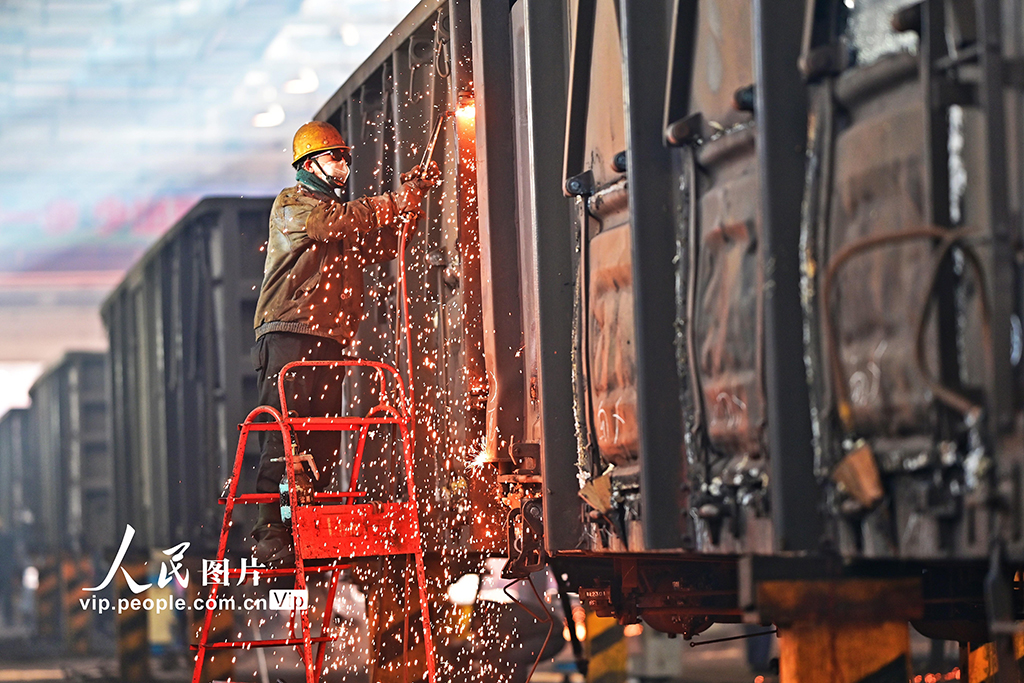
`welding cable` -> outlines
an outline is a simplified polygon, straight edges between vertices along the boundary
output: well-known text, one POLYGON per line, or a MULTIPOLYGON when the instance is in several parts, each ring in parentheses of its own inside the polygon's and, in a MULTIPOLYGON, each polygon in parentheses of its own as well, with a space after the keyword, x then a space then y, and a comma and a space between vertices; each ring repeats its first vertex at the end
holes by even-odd
POLYGON ((590 350, 590 328, 589 321, 591 301, 589 288, 590 278, 590 222, 592 218, 601 223, 590 211, 590 195, 582 195, 583 217, 580 229, 580 262, 579 266, 580 300, 580 316, 579 320, 580 332, 579 342, 581 355, 581 367, 583 375, 583 392, 585 411, 585 427, 588 451, 592 461, 589 465, 593 466, 593 456, 600 456, 599 443, 595 432, 596 424, 592 395, 590 390, 593 377, 590 350))
POLYGON ((568 594, 569 589, 566 581, 556 567, 552 566, 551 568, 555 578, 558 592, 570 637, 570 642, 577 670, 581 675, 586 676, 589 668, 589 661, 586 656, 576 631, 571 602, 568 594))
POLYGON ((414 383, 414 372, 410 330, 408 313, 409 307, 409 300, 407 288, 407 276, 405 266, 405 252, 410 232, 417 222, 414 216, 408 216, 404 218, 400 234, 398 261, 399 294, 401 309, 401 316, 398 321, 401 326, 401 331, 396 337, 395 351, 396 355, 396 369, 400 368, 401 340, 405 340, 408 375, 408 386, 407 413, 414 427, 415 423, 414 408, 415 404, 414 383))
POLYGON ((925 381, 939 400, 949 407, 964 415, 969 425, 976 423, 983 409, 959 393, 945 386, 932 376, 927 366, 924 341, 925 331, 935 300, 931 295, 937 283, 943 261, 954 245, 959 246, 967 261, 974 268, 979 284, 978 289, 982 315, 981 325, 982 331, 985 369, 987 376, 991 377, 994 365, 994 353, 991 328, 991 309, 984 280, 984 273, 980 258, 973 248, 959 240, 962 236, 956 236, 951 232, 943 241, 937 254, 925 294, 925 299, 917 325, 915 357, 917 368, 925 381))
POLYGON ((510 598, 513 602, 529 614, 533 619, 539 623, 549 623, 549 628, 544 641, 537 653, 537 657, 532 666, 528 675, 525 680, 530 681, 541 659, 554 630, 555 626, 555 621, 552 615, 544 606, 544 602, 530 576, 523 578, 517 579, 506 586, 502 589, 506 596, 510 598), (542 619, 534 614, 528 607, 515 596, 509 592, 509 588, 525 580, 530 586, 546 618, 542 619))
MULTIPOLYGON (((688 152, 685 157, 689 181, 687 227, 688 266, 686 298, 686 335, 687 361, 692 389, 695 395, 692 402, 694 411, 694 422, 696 435, 703 443, 699 451, 706 457, 712 452, 717 453, 712 444, 707 419, 707 411, 700 372, 698 367, 696 329, 696 301, 698 282, 698 261, 699 255, 697 197, 698 170, 697 155, 697 142, 687 145, 688 152)), ((710 465, 705 459, 705 468, 709 469, 710 465)))
MULTIPOLYGON (((402 314, 400 319, 401 331, 396 334, 395 352, 396 358, 396 369, 400 368, 400 356, 401 338, 405 339, 408 371, 408 414, 415 428, 414 371, 408 311, 410 305, 407 288, 407 275, 405 265, 405 253, 411 230, 417 225, 418 217, 414 214, 402 214, 398 255, 398 270, 399 294, 402 314)), ((419 178, 423 178, 426 171, 426 166, 430 161, 441 129, 444 123, 454 112, 447 110, 438 115, 430 141, 423 154, 420 164, 419 178)))
MULTIPOLYGON (((845 378, 845 370, 840 354, 836 328, 832 315, 831 297, 834 280, 839 271, 852 257, 877 248, 919 239, 937 239, 940 245, 939 254, 934 266, 934 273, 926 292, 925 310, 931 306, 930 299, 939 268, 945 255, 953 244, 961 243, 966 253, 969 248, 962 243, 963 239, 974 231, 966 228, 951 229, 930 225, 895 232, 868 236, 845 245, 830 258, 823 278, 822 293, 824 339, 839 419, 847 435, 856 432, 849 391, 845 378)), ((933 379, 928 372, 922 372, 925 381, 938 399, 953 409, 966 415, 973 413, 978 407, 956 392, 933 379)), ((923 334, 921 329, 926 321, 924 315, 920 319, 918 332, 919 346, 923 348, 923 334)), ((918 348, 918 370, 923 370, 923 351, 918 348)), ((988 310, 986 298, 983 306, 988 310)))
MULTIPOLYGON (((403 675, 404 683, 409 683, 409 643, 410 635, 409 631, 410 615, 410 590, 409 561, 410 555, 405 555, 405 561, 403 570, 404 580, 403 613, 403 675)), ((420 605, 421 610, 427 609, 427 605, 420 605)))

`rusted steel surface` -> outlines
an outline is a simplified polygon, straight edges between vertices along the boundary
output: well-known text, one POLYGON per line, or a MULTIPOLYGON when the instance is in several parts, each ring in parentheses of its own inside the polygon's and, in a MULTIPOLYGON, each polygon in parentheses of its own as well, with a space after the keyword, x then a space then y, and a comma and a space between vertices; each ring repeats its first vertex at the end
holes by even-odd
MULTIPOLYGON (((836 277, 832 302, 821 301, 822 315, 832 315, 836 322, 836 332, 844 373, 842 379, 851 401, 854 422, 862 433, 893 435, 930 429, 929 418, 931 403, 927 388, 914 368, 916 327, 932 262, 932 245, 926 239, 879 249, 851 258, 836 277)), ((823 268, 842 247, 868 236, 897 232, 923 225, 922 110, 919 103, 921 95, 916 83, 908 83, 861 103, 851 103, 852 124, 838 135, 835 145, 835 179, 826 253, 820 259, 823 268)), ((936 350, 932 342, 927 353, 934 367, 936 350)))
POLYGON ((624 464, 637 458, 639 445, 637 440, 635 354, 633 343, 632 264, 628 225, 620 225, 613 229, 604 231, 591 240, 590 317, 590 388, 593 405, 594 428, 601 456, 607 463, 624 464))
MULTIPOLYGON (((1009 302, 1005 293, 985 296, 999 268, 991 250, 1002 198, 992 198, 985 177, 1004 172, 993 162, 986 118, 998 126, 1002 116, 960 89, 978 84, 966 71, 948 71, 943 64, 955 59, 970 62, 980 58, 948 43, 949 36, 965 29, 964 14, 930 1, 897 20, 913 27, 921 43, 917 54, 891 53, 892 42, 880 33, 884 50, 858 55, 857 64, 834 76, 829 88, 818 88, 810 120, 818 140, 811 158, 804 260, 809 372, 813 394, 818 476, 830 475, 834 535, 843 554, 871 557, 985 557, 995 519, 1004 515, 1012 528, 1020 529, 1020 474, 1011 463, 1020 444, 1019 431, 999 435, 1000 378, 1013 375, 1008 369, 994 372, 995 361, 1006 356, 996 351, 994 326, 1011 318, 991 301, 1009 302), (880 486, 870 496, 844 481, 844 467, 855 454, 878 472, 880 486), (993 463, 1005 463, 1000 489, 1006 492, 1004 512, 984 502, 993 484, 993 463)), ((888 12, 881 2, 861 6, 863 16, 888 12)))
MULTIPOLYGON (((428 3, 417 8, 322 108, 316 118, 339 123, 354 148, 350 184, 352 198, 395 189, 400 174, 420 162, 438 116, 444 114, 433 158, 441 168, 445 184, 424 198, 425 215, 410 234, 406 252, 411 358, 395 342, 403 303, 397 299, 397 262, 367 268, 367 312, 352 348, 358 357, 397 362, 403 374, 412 374, 416 393, 416 481, 423 491, 436 491, 436 504, 430 505, 431 522, 423 525, 426 547, 492 552, 500 550, 501 514, 493 495, 499 444, 493 438, 489 449, 484 441, 489 392, 482 325, 482 278, 477 198, 476 137, 469 4, 428 3), (473 462, 489 464, 475 471, 468 466, 473 462)), ((383 457, 371 459, 369 477, 387 483, 396 464, 383 457)), ((365 406, 372 390, 356 377, 347 400, 365 406)))
POLYGON ((806 623, 779 630, 779 683, 862 683, 870 681, 901 681, 912 680, 909 634, 907 623, 895 619, 887 622, 866 624, 824 623, 806 623))
POLYGON ((617 15, 616 0, 596 0, 596 9, 593 41, 592 62, 589 66, 589 101, 587 109, 584 169, 593 171, 595 186, 600 187, 613 183, 619 176, 619 172, 612 165, 615 155, 625 149, 625 126, 623 100, 622 54, 617 15))
MULTIPOLYGON (((596 192, 587 202, 587 216, 581 237, 588 252, 582 261, 587 281, 587 308, 582 313, 587 330, 582 343, 589 363, 585 370, 589 395, 589 430, 595 439, 599 456, 604 464, 624 465, 636 460, 639 450, 636 404, 636 369, 632 263, 632 241, 629 223, 628 187, 620 169, 614 167, 615 156, 626 148, 621 47, 614 0, 596 0, 593 35, 578 38, 592 41, 592 62, 581 66, 587 72, 573 77, 588 78, 589 97, 586 111, 583 168, 592 173, 596 192)), ((591 466, 599 471, 604 465, 594 462, 591 466)))
POLYGON ((760 267, 757 210, 758 183, 754 153, 755 132, 750 128, 727 134, 703 147, 700 160, 708 182, 700 194, 697 293, 693 320, 700 385, 702 389, 707 431, 713 446, 723 454, 761 456, 764 425, 763 349, 763 274, 760 267))
POLYGON ((780 624, 808 621, 818 623, 833 622, 837 623, 903 621, 920 618, 923 614, 924 605, 920 579, 916 578, 895 579, 783 580, 763 581, 757 585, 757 610, 762 619, 780 624))
POLYGON ((754 82, 751 3, 740 0, 698 0, 697 5, 696 43, 692 76, 690 112, 701 112, 706 120, 713 121, 723 130, 751 120, 749 113, 737 110, 733 100, 735 91, 754 82))

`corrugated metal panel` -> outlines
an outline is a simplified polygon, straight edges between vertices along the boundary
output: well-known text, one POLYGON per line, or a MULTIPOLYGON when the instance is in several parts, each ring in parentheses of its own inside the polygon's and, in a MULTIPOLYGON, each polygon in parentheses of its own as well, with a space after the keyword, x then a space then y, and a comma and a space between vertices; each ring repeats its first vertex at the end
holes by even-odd
MULTIPOLYGON (((216 501, 237 445, 237 425, 257 403, 256 380, 248 354, 253 342, 252 323, 262 272, 271 199, 207 198, 198 204, 149 250, 106 301, 101 312, 110 338, 114 447, 117 476, 117 528, 136 527, 139 545, 164 548, 186 540, 201 549, 215 543, 222 517, 216 501)), ((255 439, 248 452, 256 454, 255 439)))

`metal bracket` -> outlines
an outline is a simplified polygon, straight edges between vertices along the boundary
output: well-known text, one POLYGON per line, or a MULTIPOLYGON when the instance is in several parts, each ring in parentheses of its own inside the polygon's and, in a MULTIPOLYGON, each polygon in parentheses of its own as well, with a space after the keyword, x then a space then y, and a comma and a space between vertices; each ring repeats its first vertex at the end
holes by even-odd
POLYGON ((510 454, 512 459, 516 466, 516 474, 523 475, 540 475, 540 443, 517 442, 510 445, 510 454))
POLYGON ((668 146, 681 147, 695 143, 702 137, 705 126, 702 112, 695 112, 669 124, 664 131, 665 142, 668 146))
POLYGON ((595 188, 595 181, 592 171, 589 170, 567 179, 565 185, 566 192, 571 196, 590 196, 594 194, 595 188))
POLYGON ((508 560, 502 569, 502 577, 508 579, 524 579, 544 567, 547 559, 543 542, 543 507, 541 498, 523 499, 521 507, 510 510, 508 517, 508 560))
POLYGON ((822 77, 841 73, 849 64, 849 56, 844 42, 839 42, 814 48, 799 57, 798 64, 799 71, 806 81, 813 81, 822 77))

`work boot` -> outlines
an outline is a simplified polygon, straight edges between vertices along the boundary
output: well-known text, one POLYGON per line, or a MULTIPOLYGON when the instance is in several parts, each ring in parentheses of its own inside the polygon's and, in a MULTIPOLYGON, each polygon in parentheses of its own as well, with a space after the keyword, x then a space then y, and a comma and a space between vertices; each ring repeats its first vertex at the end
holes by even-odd
POLYGON ((295 566, 295 558, 292 535, 289 527, 282 523, 270 523, 257 527, 252 534, 253 538, 257 541, 254 551, 254 559, 272 569, 290 568, 295 566))

